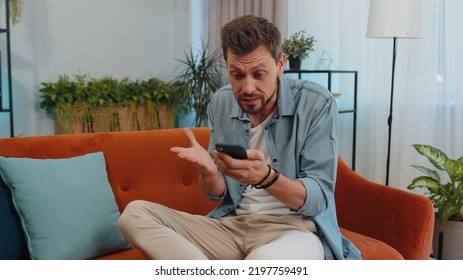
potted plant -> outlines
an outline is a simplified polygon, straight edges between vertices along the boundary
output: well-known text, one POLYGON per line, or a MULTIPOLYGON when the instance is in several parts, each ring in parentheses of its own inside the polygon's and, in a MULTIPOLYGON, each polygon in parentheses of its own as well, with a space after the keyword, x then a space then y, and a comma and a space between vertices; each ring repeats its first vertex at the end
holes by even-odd
POLYGON ((180 102, 183 90, 158 78, 150 78, 146 80, 133 81, 128 78, 116 79, 112 77, 94 78, 84 75, 76 75, 73 80, 66 75, 61 75, 56 82, 44 82, 39 90, 42 100, 39 106, 49 114, 54 115, 56 122, 56 130, 58 134, 112 131, 142 130, 151 129, 170 128, 174 127, 174 111, 180 102))
POLYGON ((411 190, 417 188, 423 188, 427 190, 426 195, 432 202, 437 211, 437 216, 434 233, 433 248, 433 253, 439 253, 440 257, 447 259, 463 259, 463 161, 463 156, 456 160, 448 157, 445 153, 438 149, 429 145, 414 144, 413 146, 418 153, 426 157, 429 161, 438 171, 422 166, 414 165, 412 166, 424 174, 424 176, 416 177, 407 188, 411 190), (444 172, 450 180, 445 183, 443 182, 439 173, 444 172), (453 243, 453 237, 458 238, 453 243), (440 244, 443 238, 445 244, 440 244))
POLYGON ((183 85, 184 93, 183 95, 184 101, 181 112, 188 113, 193 109, 195 112, 195 117, 194 126, 198 127, 204 125, 207 120, 207 108, 212 94, 222 86, 224 85, 223 79, 221 71, 223 66, 222 63, 222 57, 219 49, 209 54, 207 50, 207 44, 203 44, 202 48, 197 53, 191 47, 188 52, 185 52, 185 60, 177 60, 182 64, 179 66, 180 72, 174 81, 180 85, 183 85))
POLYGON ((314 46, 316 39, 308 34, 303 30, 301 30, 292 34, 290 37, 283 40, 282 47, 283 52, 287 55, 289 62, 291 70, 299 70, 300 68, 301 61, 309 57, 310 52, 314 51, 314 46))
POLYGON ((181 98, 184 91, 182 86, 181 86, 176 82, 170 82, 168 83, 158 78, 151 78, 141 82, 141 89, 142 97, 146 100, 143 102, 147 105, 145 107, 147 110, 147 122, 146 122, 151 129, 156 128, 171 128, 175 126, 175 111, 182 102, 181 98))

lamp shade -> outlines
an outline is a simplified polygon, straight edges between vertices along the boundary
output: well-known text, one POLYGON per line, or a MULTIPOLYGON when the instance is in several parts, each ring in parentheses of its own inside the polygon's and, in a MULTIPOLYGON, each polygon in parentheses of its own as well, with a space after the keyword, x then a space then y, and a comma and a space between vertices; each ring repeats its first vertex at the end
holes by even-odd
POLYGON ((423 12, 423 5, 422 0, 370 0, 369 14, 367 32, 367 37, 374 38, 392 38, 396 37, 401 38, 422 38, 423 12))

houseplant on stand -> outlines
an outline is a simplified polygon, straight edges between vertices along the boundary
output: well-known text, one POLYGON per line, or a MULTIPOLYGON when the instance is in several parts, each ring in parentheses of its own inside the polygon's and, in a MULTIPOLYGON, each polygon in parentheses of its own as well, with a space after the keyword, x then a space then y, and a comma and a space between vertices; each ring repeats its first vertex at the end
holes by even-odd
POLYGON ((292 34, 290 37, 283 40, 282 47, 283 52, 287 55, 290 67, 290 70, 299 70, 301 65, 301 61, 309 57, 310 52, 314 51, 314 45, 316 41, 314 37, 307 34, 305 31, 301 30, 292 34))
POLYGON ((444 171, 451 180, 446 183, 441 183, 441 177, 438 171, 422 166, 413 165, 413 167, 426 175, 415 178, 407 188, 411 190, 417 188, 423 188, 427 189, 427 197, 432 201, 434 206, 437 210, 435 227, 433 241, 433 255, 439 259, 463 259, 463 156, 457 160, 451 159, 442 151, 432 146, 415 144, 413 146, 418 153, 426 157, 436 169, 444 171))

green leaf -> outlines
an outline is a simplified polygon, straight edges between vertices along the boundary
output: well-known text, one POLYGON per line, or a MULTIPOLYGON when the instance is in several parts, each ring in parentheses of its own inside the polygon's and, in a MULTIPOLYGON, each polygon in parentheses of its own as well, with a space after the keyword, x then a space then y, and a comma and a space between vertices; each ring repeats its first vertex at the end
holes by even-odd
POLYGON ((463 179, 463 161, 448 160, 445 164, 445 168, 453 182, 458 181, 462 181, 463 179))
POLYGON ((419 153, 424 156, 437 168, 441 170, 445 170, 445 163, 448 159, 448 157, 445 153, 440 150, 429 145, 425 145, 415 144, 413 146, 416 150, 419 153))
POLYGON ((432 178, 436 180, 436 181, 440 181, 440 177, 437 171, 433 170, 423 166, 412 165, 412 167, 416 168, 416 169, 432 178))
POLYGON ((443 223, 447 222, 449 218, 463 216, 463 157, 461 157, 457 160, 449 159, 447 155, 438 149, 428 145, 419 145, 417 144, 412 146, 422 155, 428 158, 428 159, 436 168, 446 171, 451 179, 451 182, 444 184, 440 184, 439 174, 435 171, 422 166, 412 166, 427 175, 415 179, 408 187, 408 189, 421 188, 427 188, 429 191, 428 197, 432 202, 435 208, 438 209, 438 214, 443 223))
POLYGON ((422 177, 415 178, 413 181, 407 188, 411 190, 411 189, 418 188, 426 188, 432 193, 437 193, 437 195, 440 191, 440 182, 430 177, 426 176, 420 176, 422 177))
POLYGON ((448 220, 451 217, 456 214, 460 212, 461 206, 459 206, 449 203, 448 203, 441 207, 438 210, 438 212, 439 217, 442 221, 444 225, 448 220))

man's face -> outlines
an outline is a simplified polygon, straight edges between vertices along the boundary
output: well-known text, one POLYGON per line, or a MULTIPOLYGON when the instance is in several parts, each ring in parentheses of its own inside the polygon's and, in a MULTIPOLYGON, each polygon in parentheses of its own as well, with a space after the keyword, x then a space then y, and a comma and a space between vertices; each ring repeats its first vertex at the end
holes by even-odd
POLYGON ((264 46, 260 46, 251 53, 241 56, 236 55, 228 50, 227 67, 228 77, 238 103, 245 112, 250 115, 262 115, 267 116, 273 109, 277 101, 277 95, 278 87, 277 78, 283 74, 285 62, 286 62, 284 53, 276 63, 269 52, 264 46))

